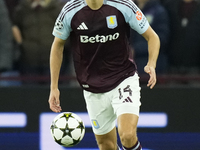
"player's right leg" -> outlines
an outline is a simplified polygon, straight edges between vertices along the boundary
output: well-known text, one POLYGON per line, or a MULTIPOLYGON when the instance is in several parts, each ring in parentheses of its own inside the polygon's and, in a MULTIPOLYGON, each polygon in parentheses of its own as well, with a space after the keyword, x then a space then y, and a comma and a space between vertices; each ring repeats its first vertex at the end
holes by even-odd
POLYGON ((109 92, 100 94, 97 94, 86 91, 84 91, 84 96, 86 103, 88 113, 92 124, 92 128, 95 135, 98 146, 100 150, 118 150, 117 142, 116 123, 116 116, 114 113, 114 112, 113 108, 111 104, 111 100, 109 97, 109 92))
POLYGON ((116 128, 113 128, 109 133, 102 135, 96 135, 95 133, 95 135, 99 149, 102 150, 120 150, 117 144, 117 139, 116 128))

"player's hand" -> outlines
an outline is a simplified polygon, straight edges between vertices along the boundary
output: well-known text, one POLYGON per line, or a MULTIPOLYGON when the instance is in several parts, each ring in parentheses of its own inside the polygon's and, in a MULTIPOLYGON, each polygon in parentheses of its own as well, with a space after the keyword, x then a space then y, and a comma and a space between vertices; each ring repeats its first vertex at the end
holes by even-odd
POLYGON ((62 109, 61 109, 59 97, 60 95, 60 91, 57 89, 53 90, 51 90, 49 98, 49 103, 50 109, 54 112, 61 112, 62 109))
POLYGON ((155 68, 147 65, 147 66, 144 67, 144 71, 149 74, 150 78, 149 78, 147 86, 150 87, 151 90, 155 85, 156 83, 156 75, 155 68))

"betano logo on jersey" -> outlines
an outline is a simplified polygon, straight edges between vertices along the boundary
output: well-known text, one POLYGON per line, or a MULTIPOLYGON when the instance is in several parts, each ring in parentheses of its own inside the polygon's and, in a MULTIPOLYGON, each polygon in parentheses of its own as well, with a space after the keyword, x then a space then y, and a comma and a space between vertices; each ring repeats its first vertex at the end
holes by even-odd
POLYGON ((116 27, 117 27, 118 23, 117 25, 117 20, 115 15, 110 16, 106 17, 107 23, 108 28, 113 29, 116 27))
POLYGON ((81 43, 89 43, 87 42, 93 43, 97 43, 95 42, 99 43, 97 42, 104 43, 108 41, 112 41, 118 39, 119 35, 118 31, 117 33, 116 33, 112 35, 105 35, 107 36, 102 35, 98 35, 89 37, 90 36, 84 35, 80 35, 80 39, 81 43))

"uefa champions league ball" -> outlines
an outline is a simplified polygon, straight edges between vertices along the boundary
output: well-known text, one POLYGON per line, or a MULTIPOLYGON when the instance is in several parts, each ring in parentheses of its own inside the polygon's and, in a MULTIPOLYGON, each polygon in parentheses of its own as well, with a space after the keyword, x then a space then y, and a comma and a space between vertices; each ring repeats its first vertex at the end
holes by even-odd
POLYGON ((53 138, 58 144, 63 146, 66 147, 71 147, 77 144, 83 139, 85 132, 85 128, 84 124, 82 120, 79 116, 74 113, 70 112, 63 112, 56 116, 53 121, 50 130, 51 128, 51 134, 53 138))

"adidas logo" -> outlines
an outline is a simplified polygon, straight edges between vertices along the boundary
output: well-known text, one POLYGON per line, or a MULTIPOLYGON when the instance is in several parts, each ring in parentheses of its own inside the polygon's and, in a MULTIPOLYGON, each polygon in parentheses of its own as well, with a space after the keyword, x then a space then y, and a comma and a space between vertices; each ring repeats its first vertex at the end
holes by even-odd
POLYGON ((77 29, 80 30, 88 30, 88 28, 83 21, 78 27, 77 29))
POLYGON ((132 103, 132 99, 131 101, 130 97, 127 97, 123 102, 123 103, 128 102, 132 103))

